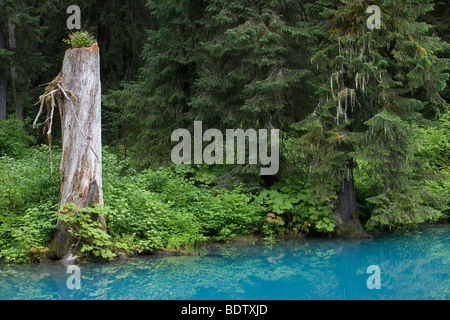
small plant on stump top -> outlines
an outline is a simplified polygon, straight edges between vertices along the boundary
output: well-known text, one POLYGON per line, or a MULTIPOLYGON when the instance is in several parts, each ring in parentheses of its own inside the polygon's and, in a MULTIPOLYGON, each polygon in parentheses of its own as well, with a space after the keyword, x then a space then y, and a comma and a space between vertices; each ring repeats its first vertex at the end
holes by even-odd
POLYGON ((77 48, 90 47, 95 43, 95 38, 87 31, 78 31, 69 35, 69 39, 64 39, 63 42, 64 42, 73 48, 77 48))

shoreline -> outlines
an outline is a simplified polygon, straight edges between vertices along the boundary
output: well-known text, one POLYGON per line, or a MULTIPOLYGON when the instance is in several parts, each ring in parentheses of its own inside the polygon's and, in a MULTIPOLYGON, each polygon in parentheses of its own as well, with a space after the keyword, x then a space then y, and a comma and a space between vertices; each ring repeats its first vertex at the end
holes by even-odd
MULTIPOLYGON (((422 229, 437 228, 446 225, 450 228, 450 221, 443 221, 441 222, 431 223, 427 222, 416 225, 390 231, 389 230, 370 232, 371 237, 361 238, 351 238, 341 237, 331 234, 290 234, 278 236, 272 241, 267 241, 264 236, 259 235, 243 236, 237 236, 227 241, 219 241, 212 239, 206 241, 198 245, 197 248, 205 247, 213 244, 246 245, 256 244, 267 245, 275 243, 279 243, 298 240, 324 239, 335 240, 343 239, 352 240, 369 241, 377 237, 389 235, 399 235, 422 229)), ((129 259, 148 256, 165 257, 188 256, 206 256, 208 255, 194 250, 187 251, 185 250, 178 250, 160 249, 155 251, 129 255, 118 255, 114 260, 100 260, 72 261, 71 265, 73 264, 110 263, 125 261, 129 259)), ((0 261, 0 266, 38 265, 53 264, 68 265, 63 260, 57 260, 43 259, 40 261, 31 261, 27 263, 20 264, 14 263, 5 263, 3 257, 0 261)))

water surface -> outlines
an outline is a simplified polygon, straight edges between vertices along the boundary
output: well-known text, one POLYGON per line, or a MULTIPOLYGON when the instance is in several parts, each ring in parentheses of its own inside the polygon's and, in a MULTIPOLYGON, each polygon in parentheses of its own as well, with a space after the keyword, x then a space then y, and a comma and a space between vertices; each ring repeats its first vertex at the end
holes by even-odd
POLYGON ((157 300, 207 299, 240 300, 354 299, 450 299, 450 263, 450 224, 425 227, 405 233, 384 235, 368 240, 330 239, 311 239, 282 242, 269 245, 257 244, 214 244, 197 249, 208 255, 172 257, 150 256, 138 257, 119 262, 79 264, 81 289, 68 289, 67 281, 71 274, 67 273, 67 268, 57 263, 36 265, 24 265, 16 266, 0 265, 0 300, 16 299, 39 300, 58 299, 157 300), (380 267, 381 289, 370 290, 366 283, 371 274, 365 273, 371 264, 380 267))

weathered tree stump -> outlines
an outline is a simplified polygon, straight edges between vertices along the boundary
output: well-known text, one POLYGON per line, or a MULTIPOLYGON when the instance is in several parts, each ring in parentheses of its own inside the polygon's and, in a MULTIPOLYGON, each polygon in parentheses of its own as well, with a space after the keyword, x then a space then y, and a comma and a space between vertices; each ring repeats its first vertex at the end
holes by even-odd
MULTIPOLYGON (((96 43, 88 48, 73 48, 66 51, 62 69, 58 81, 62 92, 58 96, 58 102, 61 119, 63 153, 61 161, 61 184, 59 208, 69 203, 74 203, 78 208, 91 207, 97 203, 103 206, 102 179, 101 134, 101 93, 99 47, 96 43)), ((54 260, 61 259, 66 255, 71 254, 77 240, 68 231, 68 226, 58 219, 57 229, 49 246, 49 258, 54 260)), ((101 222, 104 231, 106 232, 105 216, 101 215, 93 218, 101 222)))

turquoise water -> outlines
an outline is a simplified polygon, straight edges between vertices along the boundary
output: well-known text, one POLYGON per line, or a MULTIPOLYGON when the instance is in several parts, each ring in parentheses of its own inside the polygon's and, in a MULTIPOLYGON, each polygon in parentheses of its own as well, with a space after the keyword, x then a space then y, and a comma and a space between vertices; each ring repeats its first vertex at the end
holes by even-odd
POLYGON ((67 268, 57 263, 50 264, 14 266, 0 265, 0 300, 19 299, 51 299, 76 300, 80 299, 137 300, 143 299, 160 300, 275 300, 320 299, 450 299, 450 224, 427 227, 406 233, 385 235, 368 240, 324 239, 297 240, 266 245, 254 244, 214 244, 197 249, 208 255, 170 257, 152 256, 138 257, 119 262, 105 263, 79 264, 80 276, 80 289, 68 289, 67 281, 71 274, 67 273, 67 268), (367 273, 367 268, 373 264, 380 268, 380 289, 368 289, 367 280, 371 275, 367 273))

